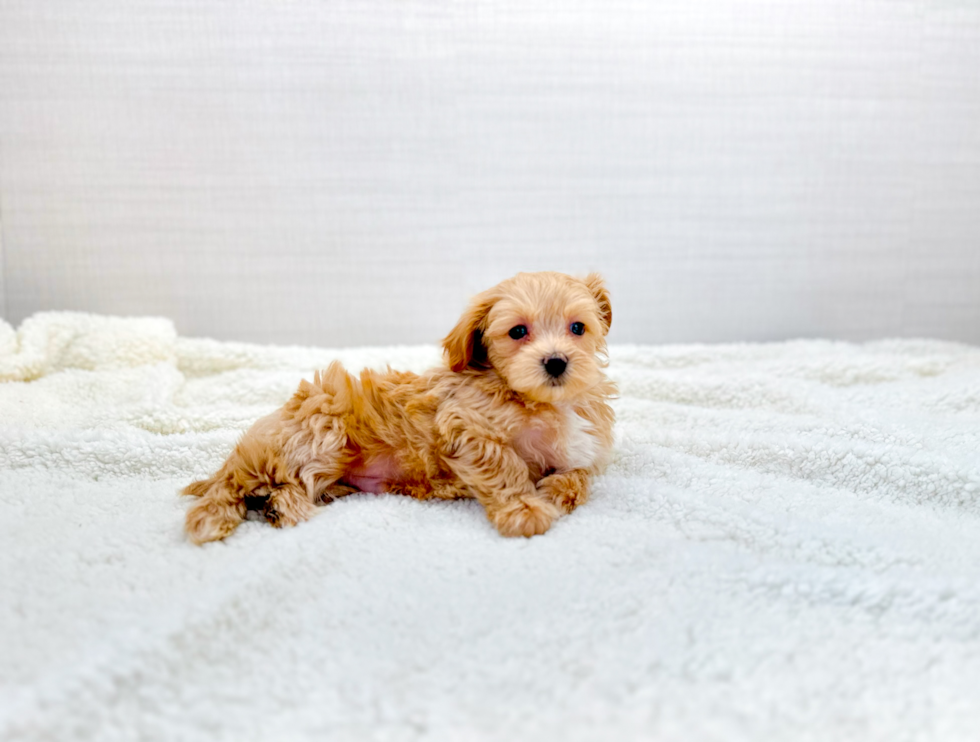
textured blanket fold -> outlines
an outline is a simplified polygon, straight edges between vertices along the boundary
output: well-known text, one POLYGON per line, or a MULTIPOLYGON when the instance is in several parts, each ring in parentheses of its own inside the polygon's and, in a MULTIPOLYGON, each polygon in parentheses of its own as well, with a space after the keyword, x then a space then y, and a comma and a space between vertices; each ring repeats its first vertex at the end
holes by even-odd
POLYGON ((198 548, 183 539, 180 486, 215 469, 250 422, 281 404, 304 376, 338 358, 350 369, 391 366, 420 371, 441 361, 436 346, 337 350, 261 346, 184 338, 165 320, 44 312, 15 328, 0 325, 0 740, 146 739, 535 740, 977 739, 980 714, 980 348, 938 341, 892 340, 859 345, 819 340, 747 345, 613 346, 609 371, 620 387, 615 458, 587 504, 537 539, 503 540, 473 502, 420 502, 393 495, 355 495, 332 504, 309 522, 283 532, 249 521, 227 541, 198 548))

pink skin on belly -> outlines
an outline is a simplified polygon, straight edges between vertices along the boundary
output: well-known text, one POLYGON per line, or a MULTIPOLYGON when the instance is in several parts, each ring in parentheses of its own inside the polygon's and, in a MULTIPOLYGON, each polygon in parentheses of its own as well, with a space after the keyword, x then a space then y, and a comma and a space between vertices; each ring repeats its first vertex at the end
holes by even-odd
POLYGON ((352 474, 348 474, 342 481, 362 492, 377 493, 388 492, 387 480, 376 477, 366 477, 352 474))
POLYGON ((403 473, 395 459, 389 456, 375 459, 366 464, 356 465, 344 475, 341 481, 364 492, 380 493, 389 491, 389 485, 401 480, 403 473))

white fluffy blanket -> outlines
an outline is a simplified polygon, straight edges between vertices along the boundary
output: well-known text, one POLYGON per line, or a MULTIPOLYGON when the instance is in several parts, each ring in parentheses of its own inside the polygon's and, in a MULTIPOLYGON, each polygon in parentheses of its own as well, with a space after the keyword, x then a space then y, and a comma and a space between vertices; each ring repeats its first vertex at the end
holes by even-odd
POLYGON ((17 331, 0 322, 0 576, 0 739, 623 740, 980 739, 980 349, 945 342, 889 341, 858 345, 813 340, 763 345, 613 347, 609 372, 620 384, 615 460, 588 504, 534 540, 501 539, 473 502, 420 502, 392 495, 356 495, 330 505, 311 521, 285 532, 249 521, 226 542, 195 548, 183 539, 181 485, 216 468, 249 422, 283 402, 301 378, 338 357, 351 368, 386 365, 418 370, 440 361, 436 347, 347 350, 269 347, 180 338, 167 320, 51 313, 32 316, 17 331))

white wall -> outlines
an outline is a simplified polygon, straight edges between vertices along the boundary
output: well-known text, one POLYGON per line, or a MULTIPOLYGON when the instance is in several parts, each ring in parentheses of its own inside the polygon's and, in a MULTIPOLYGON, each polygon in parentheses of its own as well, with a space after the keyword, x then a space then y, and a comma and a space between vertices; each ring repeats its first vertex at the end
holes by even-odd
POLYGON ((964 0, 547 0, 465 1, 176 0, 0 0, 0 217, 4 316, 15 323, 36 310, 62 308, 172 316, 182 333, 254 340, 344 345, 434 341, 446 333, 468 295, 520 269, 603 270, 614 292, 614 340, 624 342, 926 335, 980 342, 980 4, 964 0))

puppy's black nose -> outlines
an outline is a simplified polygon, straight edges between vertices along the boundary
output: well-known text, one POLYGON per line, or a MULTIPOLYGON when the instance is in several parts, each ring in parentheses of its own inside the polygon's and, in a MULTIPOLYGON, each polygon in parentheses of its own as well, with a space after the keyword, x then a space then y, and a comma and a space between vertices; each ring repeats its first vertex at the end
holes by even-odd
POLYGON ((548 359, 544 361, 545 370, 552 377, 556 378, 562 375, 566 369, 568 363, 563 359, 557 356, 548 359))

